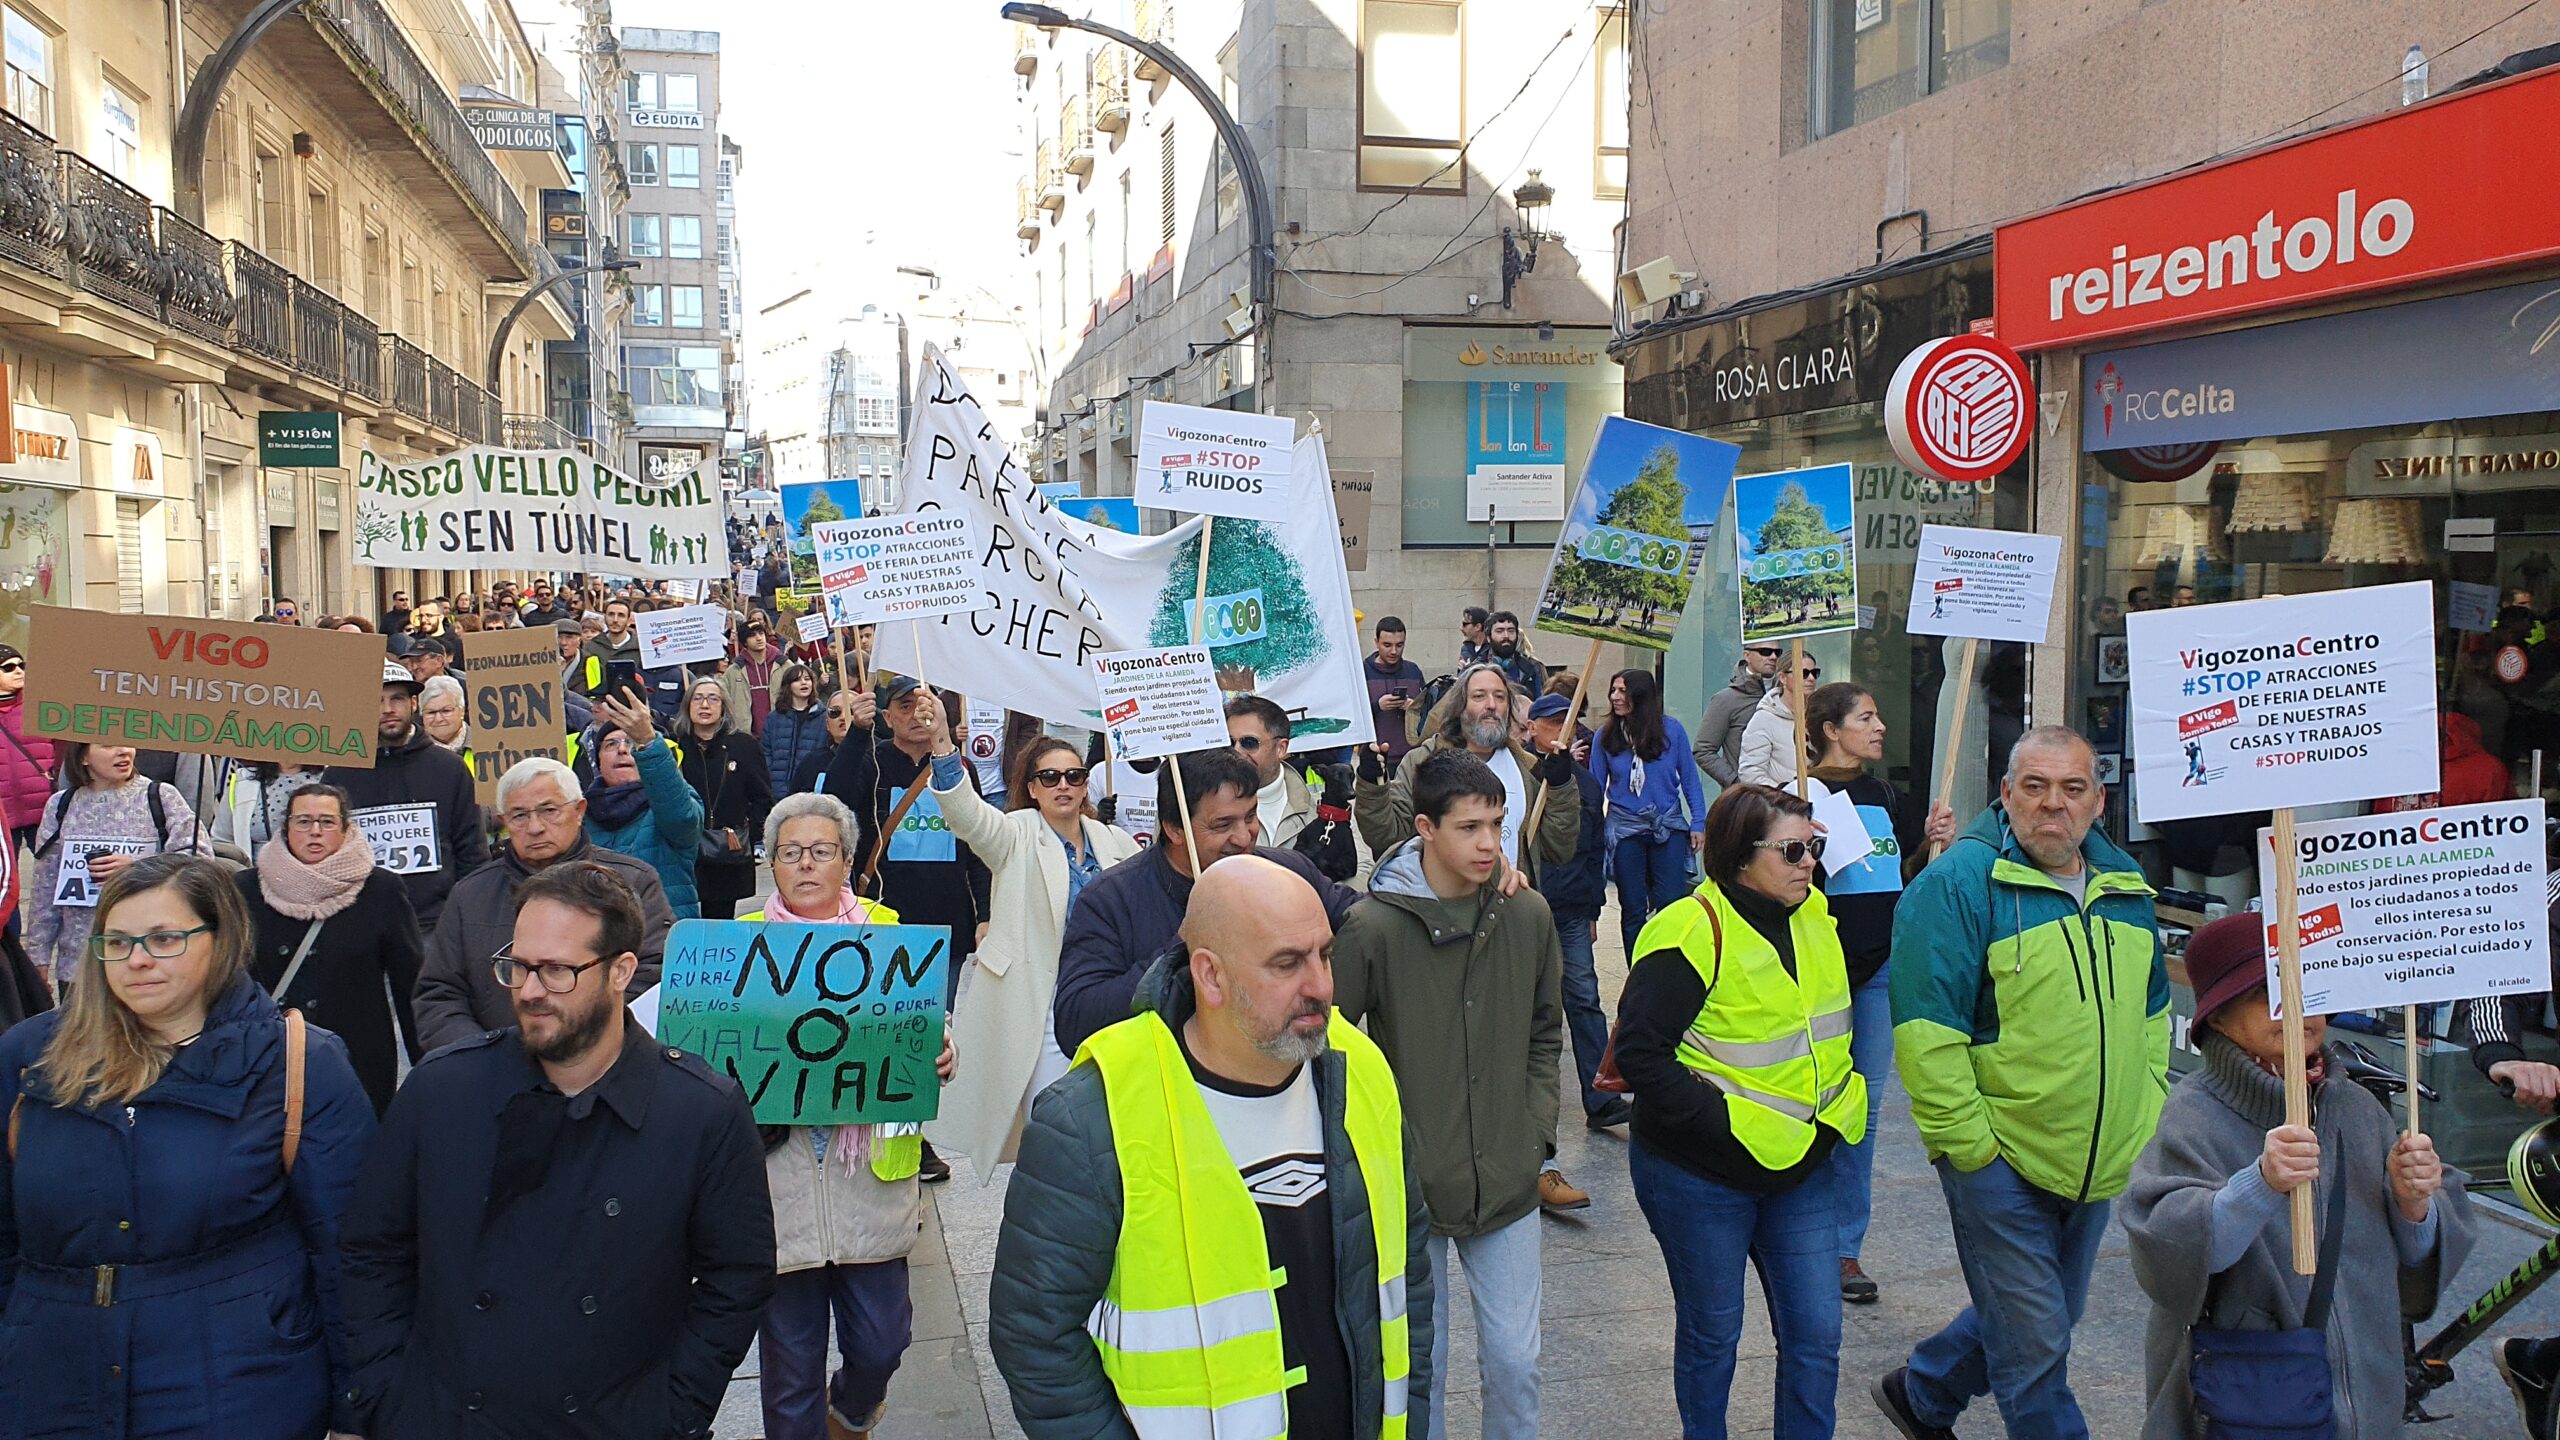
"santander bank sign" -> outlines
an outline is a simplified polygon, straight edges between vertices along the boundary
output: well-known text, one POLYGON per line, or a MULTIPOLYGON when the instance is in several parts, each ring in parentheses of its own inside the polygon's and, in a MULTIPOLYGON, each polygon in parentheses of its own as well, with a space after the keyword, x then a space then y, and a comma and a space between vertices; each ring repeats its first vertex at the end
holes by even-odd
POLYGON ((2560 252, 2560 190, 2533 179, 2560 170, 2560 73, 2542 73, 2483 87, 2031 217, 1996 231, 1994 265, 1997 321, 2001 338, 2021 351, 2050 348, 2531 262, 2560 252))

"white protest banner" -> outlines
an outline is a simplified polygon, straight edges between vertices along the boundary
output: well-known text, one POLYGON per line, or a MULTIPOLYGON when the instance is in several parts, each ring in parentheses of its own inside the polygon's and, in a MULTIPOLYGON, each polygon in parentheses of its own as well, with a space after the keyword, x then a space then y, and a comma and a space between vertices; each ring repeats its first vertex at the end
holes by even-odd
MULTIPOLYGON (((2323 1014, 2545 990, 2550 984, 2543 801, 2525 800, 2297 824, 2295 838, 2304 1014, 2323 1014)), ((2277 936, 2273 924, 2265 926, 2271 994, 2276 994, 2277 936)), ((2274 831, 2259 831, 2263 870, 2276 863, 2274 831)))
POLYGON ((724 613, 718 606, 696 605, 644 613, 635 618, 641 665, 653 669, 715 659, 726 651, 722 620, 724 613))
POLYGON ((2438 787, 2432 586, 2422 582, 2143 612, 2127 615, 2137 816, 2143 823, 2429 792, 2438 787))
POLYGON ((1115 809, 1114 824, 1143 846, 1150 846, 1158 836, 1159 802, 1154 776, 1131 774, 1131 787, 1119 795, 1115 809))
POLYGON ((799 640, 805 643, 815 643, 823 640, 829 629, 827 618, 816 610, 799 615, 795 623, 799 640))
POLYGON ((1221 695, 1206 647, 1175 648, 1108 653, 1095 658, 1100 712, 1109 734, 1108 754, 1116 760, 1154 758, 1229 745, 1221 695))
POLYGON ((968 613, 988 603, 975 574, 979 544, 969 517, 959 513, 926 513, 816 523, 810 528, 831 626, 844 626, 968 613))
POLYGON ((1137 436, 1136 493, 1141 507, 1277 522, 1292 518, 1294 420, 1289 417, 1181 405, 1151 400, 1143 403, 1137 436))
POLYGON ((392 461, 366 449, 359 454, 355 563, 373 568, 579 570, 647 579, 726 578, 729 568, 718 489, 698 470, 664 484, 646 484, 570 450, 518 451, 473 446, 429 461, 392 461))
POLYGON ((2448 624, 2460 632, 2486 634, 2494 628, 2498 596, 2494 585, 2456 580, 2448 584, 2448 624))
POLYGON ((90 862, 95 856, 120 855, 137 858, 155 853, 158 845, 150 839, 94 838, 67 836, 61 838, 60 854, 52 903, 56 906, 95 907, 103 881, 91 873, 90 862))
POLYGON ((1858 807, 1845 791, 1832 789, 1818 780, 1808 780, 1814 819, 1826 835, 1822 861, 1826 875, 1835 875, 1846 868, 1863 863, 1875 853, 1875 839, 1858 807))
POLYGON ((434 804, 404 804, 355 809, 350 818, 371 844, 380 868, 401 875, 430 872, 442 868, 442 856, 436 824, 437 812, 434 804))
MULTIPOLYGON (((933 663, 976 698, 1062 725, 1096 728, 1093 658, 1103 653, 1188 644, 1204 520, 1195 519, 1153 537, 1109 532, 1074 521, 1042 495, 1005 447, 999 429, 937 352, 929 349, 915 384, 916 404, 901 492, 910 512, 967 514, 985 543, 975 567, 985 606, 969 614, 922 622, 933 663)), ((1212 598, 1262 591, 1259 639, 1204 636, 1225 691, 1258 693, 1290 712, 1299 749, 1363 743, 1371 738, 1371 707, 1322 440, 1312 435, 1293 447, 1289 516, 1282 522, 1218 520, 1205 590, 1212 598)), ((903 653, 909 637, 883 633, 881 652, 903 653)))
POLYGON ((2047 642, 2052 599, 2062 542, 2058 536, 1924 524, 1917 551, 1906 626, 1910 633, 2041 644, 2047 642))
POLYGON ((963 750, 975 771, 982 793, 1000 804, 1007 788, 1002 752, 1008 712, 1002 707, 971 698, 966 700, 963 750))
POLYGON ((739 596, 752 599, 760 594, 761 574, 760 570, 751 566, 738 566, 734 572, 734 583, 739 596))

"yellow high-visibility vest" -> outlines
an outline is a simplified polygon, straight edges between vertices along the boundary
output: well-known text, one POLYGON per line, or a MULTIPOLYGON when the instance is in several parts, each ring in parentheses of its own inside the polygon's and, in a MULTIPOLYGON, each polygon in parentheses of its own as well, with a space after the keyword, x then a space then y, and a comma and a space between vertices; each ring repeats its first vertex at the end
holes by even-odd
POLYGON ((1822 892, 1815 889, 1789 920, 1796 972, 1791 976, 1774 947, 1737 912, 1715 882, 1710 881, 1655 914, 1640 931, 1635 953, 1641 958, 1661 949, 1678 949, 1706 983, 1706 1002, 1676 1048, 1677 1059, 1724 1095, 1731 1132, 1762 1166, 1781 1171, 1804 1159, 1820 1123, 1854 1144, 1866 1133, 1866 1087, 1850 1060, 1851 1000, 1844 954, 1822 892))
MULTIPOLYGON (((1087 1326, 1123 1409, 1141 1440, 1213 1440, 1286 1436, 1286 1392, 1308 1377, 1286 1365, 1276 1299, 1287 1273, 1272 1268, 1259 1211, 1199 1094, 1197 1083, 1165 1021, 1149 1012, 1090 1036, 1075 1058, 1102 1073, 1125 1202, 1112 1276, 1087 1326)), ((1327 1035, 1346 1060, 1345 1124, 1369 1197, 1379 1276, 1376 1299, 1384 1397, 1381 1440, 1406 1436, 1410 1351, 1405 1299, 1407 1233, 1400 1104, 1392 1071, 1374 1043, 1335 1013, 1327 1035)))
MULTIPOLYGON (((880 1122, 875 1125, 870 1167, 876 1179, 890 1184, 913 1176, 921 1170, 922 1124, 914 1122, 880 1122)), ((857 898, 865 923, 890 925, 899 924, 898 912, 883 903, 857 898)), ((767 923, 766 913, 761 909, 736 918, 743 923, 767 923)), ((808 923, 794 920, 783 923, 808 923)))

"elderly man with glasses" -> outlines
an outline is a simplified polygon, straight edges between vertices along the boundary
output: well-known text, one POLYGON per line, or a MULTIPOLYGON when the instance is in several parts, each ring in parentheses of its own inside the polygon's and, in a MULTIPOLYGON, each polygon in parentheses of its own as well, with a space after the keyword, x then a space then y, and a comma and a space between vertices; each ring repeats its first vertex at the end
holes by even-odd
POLYGON ((496 801, 507 832, 500 854, 457 883, 428 945, 412 1003, 422 1046, 429 1050, 514 1023, 510 996, 489 971, 489 957, 507 942, 516 918, 518 891, 534 875, 562 862, 591 861, 608 867, 635 895, 645 924, 629 994, 636 996, 657 982, 666 937, 674 918, 657 873, 647 861, 597 847, 585 837, 585 798, 576 774, 559 761, 535 756, 517 763, 499 781, 496 801))

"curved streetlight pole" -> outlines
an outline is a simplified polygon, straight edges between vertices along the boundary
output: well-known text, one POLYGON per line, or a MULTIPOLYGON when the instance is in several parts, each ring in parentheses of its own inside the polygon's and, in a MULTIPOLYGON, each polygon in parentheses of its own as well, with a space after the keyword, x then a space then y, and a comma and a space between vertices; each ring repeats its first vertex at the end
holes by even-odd
POLYGON ((221 91, 249 50, 275 23, 299 7, 300 0, 262 0, 201 66, 190 84, 174 138, 175 189, 181 218, 201 228, 204 222, 203 175, 207 137, 221 91))
POLYGON ((638 261, 617 259, 590 265, 562 265, 557 272, 529 288, 524 295, 518 298, 493 329, 487 361, 484 386, 493 395, 498 394, 506 342, 513 325, 532 304, 553 288, 574 277, 638 268, 638 261))

